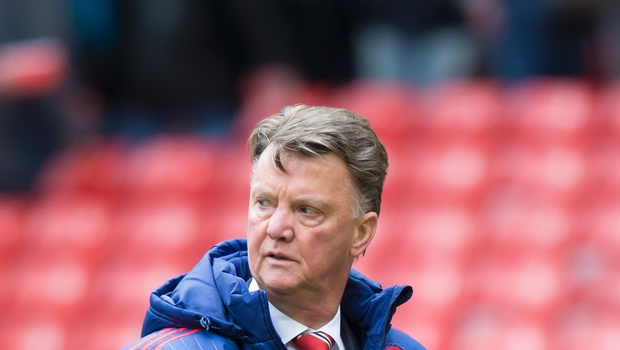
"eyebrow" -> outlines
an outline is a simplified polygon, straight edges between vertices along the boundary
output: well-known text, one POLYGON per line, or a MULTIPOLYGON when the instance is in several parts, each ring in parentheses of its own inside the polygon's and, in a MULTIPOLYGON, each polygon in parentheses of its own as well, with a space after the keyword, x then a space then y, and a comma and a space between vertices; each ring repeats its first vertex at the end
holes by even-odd
POLYGON ((316 206, 323 208, 331 208, 331 204, 327 201, 320 197, 312 194, 308 194, 308 195, 303 194, 293 198, 293 202, 297 202, 313 204, 311 205, 316 206))
MULTIPOLYGON (((324 198, 313 193, 306 193, 302 194, 299 194, 290 199, 292 204, 304 204, 304 203, 322 210, 323 211, 331 211, 333 205, 329 203, 329 200, 324 199, 324 198)), ((252 186, 250 190, 250 194, 251 198, 259 196, 274 197, 274 192, 266 186, 264 186, 259 182, 258 185, 252 186)), ((331 196, 327 197, 331 199, 331 196)))
POLYGON ((268 192, 272 192, 271 191, 264 183, 266 182, 262 181, 256 181, 254 177, 252 177, 252 180, 250 186, 250 193, 252 193, 256 191, 268 192))

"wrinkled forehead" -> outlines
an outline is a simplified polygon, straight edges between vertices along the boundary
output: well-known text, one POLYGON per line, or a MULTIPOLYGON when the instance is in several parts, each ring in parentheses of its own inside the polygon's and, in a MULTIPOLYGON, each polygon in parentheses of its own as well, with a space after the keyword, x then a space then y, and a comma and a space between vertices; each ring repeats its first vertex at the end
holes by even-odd
POLYGON ((303 152, 280 149, 274 144, 267 147, 261 155, 255 160, 252 168, 251 185, 253 188, 257 184, 257 178, 264 178, 266 172, 271 172, 284 175, 290 173, 287 169, 296 161, 306 162, 318 164, 324 169, 323 173, 328 175, 324 179, 324 187, 332 185, 332 194, 346 196, 353 199, 353 211, 355 216, 362 212, 361 205, 362 199, 358 184, 355 179, 345 161, 334 153, 328 152, 317 154, 308 154, 303 152), (278 166, 277 155, 279 155, 279 163, 282 167, 278 166))

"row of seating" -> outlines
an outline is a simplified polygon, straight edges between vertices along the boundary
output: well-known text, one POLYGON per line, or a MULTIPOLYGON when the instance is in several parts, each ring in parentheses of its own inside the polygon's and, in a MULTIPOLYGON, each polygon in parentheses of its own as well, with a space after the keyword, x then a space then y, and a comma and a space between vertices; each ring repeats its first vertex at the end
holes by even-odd
MULTIPOLYGON (((429 349, 548 349, 620 349, 620 274, 620 141, 620 87, 612 86, 597 90, 580 81, 540 81, 507 88, 490 82, 462 81, 420 91, 406 85, 363 82, 337 91, 312 90, 298 101, 343 106, 369 117, 386 143, 391 160, 378 232, 367 254, 353 266, 385 285, 406 283, 414 286, 414 298, 399 309, 393 324, 420 339, 429 349)), ((72 148, 54 157, 41 173, 35 192, 22 196, 0 195, 0 307, 9 317, 0 318, 0 348, 93 349, 118 348, 138 337, 149 293, 168 278, 188 271, 211 245, 224 239, 245 236, 250 164, 243 139, 215 140, 193 135, 164 135, 140 144, 108 139, 72 148)), ((248 112, 241 115, 239 130, 246 130, 260 116, 248 112)), ((273 101, 260 111, 274 113, 284 101, 273 101)))

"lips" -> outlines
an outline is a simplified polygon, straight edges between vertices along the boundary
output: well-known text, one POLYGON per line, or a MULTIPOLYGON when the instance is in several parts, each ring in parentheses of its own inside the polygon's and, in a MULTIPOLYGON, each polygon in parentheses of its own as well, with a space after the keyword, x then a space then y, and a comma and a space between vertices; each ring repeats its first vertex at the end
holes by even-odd
POLYGON ((288 261, 292 260, 292 259, 285 255, 280 253, 274 252, 272 252, 266 255, 269 258, 281 261, 288 261))

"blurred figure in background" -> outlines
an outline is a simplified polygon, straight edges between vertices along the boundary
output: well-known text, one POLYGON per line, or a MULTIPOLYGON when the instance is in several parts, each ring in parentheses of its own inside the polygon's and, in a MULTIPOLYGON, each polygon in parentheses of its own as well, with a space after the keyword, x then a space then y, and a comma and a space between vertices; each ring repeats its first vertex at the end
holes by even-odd
POLYGON ((599 19, 597 14, 604 0, 538 0, 530 1, 508 0, 503 1, 483 0, 462 0, 462 7, 468 26, 480 44, 484 73, 489 76, 511 83, 530 78, 543 76, 550 77, 594 77, 600 74, 601 52, 606 49, 599 46, 594 37, 599 19))
POLYGON ((370 1, 365 4, 371 9, 356 36, 357 73, 360 78, 383 79, 408 82, 423 86, 444 80, 485 76, 511 83, 534 77, 586 77, 598 80, 617 75, 620 59, 620 30, 617 25, 620 11, 617 2, 609 0, 540 0, 528 1, 508 0, 504 1, 486 0, 443 0, 439 1, 421 0, 408 1, 400 0, 370 1))
POLYGON ((602 52, 599 57, 601 73, 604 82, 612 82, 620 77, 620 2, 613 0, 598 0, 602 3, 596 8, 597 20, 597 35, 595 39, 598 47, 602 52))
POLYGON ((347 81, 353 77, 353 58, 350 34, 350 13, 357 8, 342 1, 322 1, 302 2, 283 0, 270 0, 255 4, 242 1, 211 0, 207 1, 72 0, 72 9, 77 31, 75 50, 78 77, 85 91, 98 93, 102 101, 104 130, 109 134, 118 134, 139 138, 163 132, 196 132, 210 134, 225 134, 229 132, 242 100, 258 98, 276 90, 285 93, 309 81, 336 83, 347 81))
POLYGON ((356 36, 356 44, 358 64, 358 74, 360 78, 397 80, 420 85, 426 85, 446 79, 472 76, 476 73, 478 60, 475 42, 467 28, 457 2, 452 0, 394 0, 380 1, 376 0, 370 4, 371 14, 356 36))
POLYGON ((66 13, 60 1, 51 0, 37 1, 17 1, 1 0, 0 6, 0 192, 20 192, 28 190, 48 156, 64 144, 67 134, 66 126, 62 113, 61 94, 69 63, 63 40, 68 34, 66 13))
MULTIPOLYGON (((198 132, 214 134, 228 132, 239 101, 239 83, 248 71, 269 66, 276 66, 290 61, 290 39, 282 24, 275 1, 268 1, 257 4, 214 0, 208 1, 72 0, 72 9, 77 33, 75 50, 78 78, 86 90, 100 94, 103 110, 103 128, 106 134, 118 134, 136 138, 151 136, 160 132, 198 132)), ((271 73, 287 71, 271 69, 271 73)))

